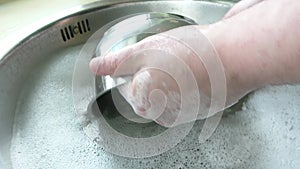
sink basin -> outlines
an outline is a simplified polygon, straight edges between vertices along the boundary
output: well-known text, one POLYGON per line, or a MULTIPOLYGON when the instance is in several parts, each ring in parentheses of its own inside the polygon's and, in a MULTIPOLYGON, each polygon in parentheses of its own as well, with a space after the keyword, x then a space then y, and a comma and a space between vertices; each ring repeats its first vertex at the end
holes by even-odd
MULTIPOLYGON (((36 30, 32 30, 32 33, 13 48, 0 61, 0 168, 125 168, 242 168, 297 168, 300 164, 300 145, 299 141, 300 119, 299 112, 300 86, 281 86, 269 87, 259 90, 241 102, 243 110, 226 110, 230 112, 223 118, 213 136, 203 143, 198 142, 198 135, 205 121, 197 121, 188 135, 175 147, 163 153, 145 158, 134 158, 117 155, 107 151, 95 141, 88 138, 82 121, 76 115, 72 99, 72 80, 74 65, 84 43, 99 29, 107 23, 124 16, 136 13, 153 12, 160 12, 171 13, 183 16, 192 20, 199 24, 208 24, 220 20, 233 4, 220 2, 192 1, 100 1, 67 12, 58 20, 52 21, 36 30)), ((110 140, 117 144, 116 140, 110 140)))

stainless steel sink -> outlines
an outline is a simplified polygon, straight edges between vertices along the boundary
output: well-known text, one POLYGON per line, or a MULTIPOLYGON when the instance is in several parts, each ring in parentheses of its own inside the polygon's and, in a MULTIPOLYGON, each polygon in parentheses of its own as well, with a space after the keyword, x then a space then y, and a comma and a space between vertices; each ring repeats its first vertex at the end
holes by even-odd
POLYGON ((21 41, 0 60, 0 143, 1 161, 0 163, 2 168, 11 168, 10 149, 11 142, 16 108, 18 103, 18 98, 23 86, 23 82, 28 78, 29 74, 35 70, 36 65, 45 60, 50 59, 48 54, 76 45, 82 44, 97 30, 107 23, 116 19, 133 13, 150 12, 162 12, 178 14, 192 19, 200 24, 212 23, 220 19, 230 7, 230 3, 218 3, 195 1, 190 1, 186 2, 182 1, 100 1, 77 8, 62 14, 61 19, 51 22, 37 30, 32 30, 32 34, 21 41))
MULTIPOLYGON (((232 4, 228 2, 206 1, 101 1, 77 8, 62 14, 59 20, 51 21, 46 25, 41 25, 41 28, 32 30, 31 34, 21 41, 0 60, 0 168, 27 168, 31 166, 42 168, 82 168, 166 168, 258 168, 263 166, 269 168, 280 163, 280 168, 287 166, 294 169, 300 161, 290 160, 299 157, 299 141, 294 144, 293 156, 286 159, 288 153, 291 148, 283 149, 285 156, 273 156, 271 150, 277 143, 272 143, 266 138, 276 138, 276 134, 271 134, 272 127, 266 128, 264 124, 248 119, 265 119, 268 124, 272 124, 270 120, 277 116, 273 114, 268 115, 263 113, 239 113, 230 115, 221 121, 220 127, 212 138, 201 145, 197 140, 197 134, 204 122, 198 121, 189 135, 175 148, 163 154, 143 159, 134 159, 117 156, 106 152, 95 145, 92 140, 86 139, 86 145, 77 144, 77 147, 72 147, 68 144, 62 144, 53 140, 46 140, 51 137, 46 136, 44 142, 35 142, 34 137, 31 147, 14 152, 18 155, 12 158, 11 151, 15 127, 23 116, 16 117, 20 112, 19 107, 26 105, 26 99, 41 100, 37 103, 49 104, 49 108, 60 110, 55 104, 59 103, 70 112, 64 112, 74 114, 73 105, 68 101, 56 99, 51 102, 46 102, 37 90, 24 96, 28 87, 36 89, 47 87, 47 84, 40 84, 30 78, 34 76, 42 76, 58 72, 47 67, 46 61, 58 60, 56 64, 60 64, 59 57, 52 58, 53 54, 59 51, 63 51, 68 48, 74 49, 74 56, 69 56, 69 66, 74 64, 80 45, 84 44, 90 36, 108 22, 132 13, 155 12, 163 12, 177 14, 193 20, 199 24, 208 24, 218 21, 228 11, 232 4), (37 157, 32 153, 31 149, 38 149, 40 145, 46 146, 45 153, 37 157), (60 149, 66 150, 66 153, 59 154, 58 158, 48 158, 60 149), (15 164, 15 160, 22 160, 17 158, 32 159, 27 161, 22 166, 15 164), (54 145, 58 143, 54 150, 46 150, 48 144, 54 145), (276 159, 284 159, 284 163, 276 159), (34 161, 36 165, 28 165, 34 161), (80 155, 73 158, 76 153, 80 155), (42 70, 44 72, 36 72, 42 70), (73 160, 68 161, 63 159, 73 160)), ((277 89, 283 93, 300 90, 296 86, 277 89)), ((63 97, 68 100, 72 94, 70 86, 66 86, 66 93, 63 97)), ((57 79, 70 84, 72 74, 68 71, 65 79, 57 79)), ((21 127, 45 125, 42 119, 34 124, 27 124, 21 127)), ((55 138, 55 130, 57 126, 53 126, 53 130, 47 128, 47 132, 51 132, 55 138)), ((292 114, 293 122, 299 120, 299 115, 292 114)), ((64 115, 56 120, 54 116, 51 122, 63 120, 64 115)), ((291 128, 299 132, 297 123, 291 128)), ((41 113, 33 107, 31 113, 41 113)), ((26 133, 19 133, 22 137, 26 138, 26 133)), ((57 89, 57 95, 62 94, 61 90, 57 89)), ((76 132, 80 133, 81 129, 75 127, 76 132)), ((287 139, 294 139, 287 135, 287 139)), ((293 145, 286 142, 286 146, 293 145)), ((41 151, 45 150, 41 146, 41 151)))

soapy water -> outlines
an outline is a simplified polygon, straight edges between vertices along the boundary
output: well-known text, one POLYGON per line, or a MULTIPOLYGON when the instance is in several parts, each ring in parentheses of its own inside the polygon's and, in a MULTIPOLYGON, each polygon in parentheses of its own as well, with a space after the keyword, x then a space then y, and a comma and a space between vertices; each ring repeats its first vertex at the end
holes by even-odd
POLYGON ((76 169, 87 168, 170 168, 287 168, 297 168, 300 164, 300 143, 299 139, 300 133, 300 86, 279 86, 267 87, 250 94, 249 98, 244 102, 242 110, 230 113, 223 117, 218 127, 210 139, 201 144, 198 140, 199 133, 204 121, 197 121, 188 136, 174 148, 160 155, 141 159, 126 158, 114 155, 105 151, 98 145, 87 137, 83 130, 73 107, 72 96, 72 79, 73 67, 81 46, 77 46, 49 55, 46 62, 39 64, 23 84, 23 90, 20 96, 16 113, 11 150, 11 157, 14 168, 22 169, 33 168, 72 168, 76 169))

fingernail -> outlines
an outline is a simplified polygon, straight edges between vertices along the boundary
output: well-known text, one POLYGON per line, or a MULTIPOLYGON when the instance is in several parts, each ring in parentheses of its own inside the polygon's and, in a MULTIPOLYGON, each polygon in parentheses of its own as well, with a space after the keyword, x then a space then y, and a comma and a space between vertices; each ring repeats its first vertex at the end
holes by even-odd
POLYGON ((146 109, 144 108, 139 107, 137 108, 136 109, 136 113, 140 116, 145 118, 146 116, 146 109))
POLYGON ((90 61, 89 66, 90 68, 93 73, 97 74, 97 73, 99 66, 100 63, 98 58, 94 58, 90 61))

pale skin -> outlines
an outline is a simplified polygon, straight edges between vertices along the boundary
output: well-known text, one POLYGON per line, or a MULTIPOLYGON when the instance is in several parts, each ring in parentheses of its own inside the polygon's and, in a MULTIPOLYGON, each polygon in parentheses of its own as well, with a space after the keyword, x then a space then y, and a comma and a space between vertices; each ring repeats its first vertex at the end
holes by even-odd
MULTIPOLYGON (((224 67, 224 72, 226 77, 227 99, 226 105, 230 105, 234 103, 246 94, 252 91, 267 85, 288 84, 295 84, 300 83, 300 31, 299 27, 300 23, 300 3, 296 0, 243 0, 234 6, 225 16, 223 20, 211 25, 187 27, 183 27, 172 30, 166 33, 174 34, 180 39, 184 39, 185 33, 179 33, 177 32, 197 31, 199 30, 208 38, 215 48, 224 67)), ((139 91, 136 85, 140 80, 140 74, 152 64, 147 58, 139 57, 130 59, 130 54, 137 51, 145 49, 162 49, 177 55, 184 60, 194 74, 198 85, 198 91, 202 92, 209 97, 210 95, 210 85, 207 73, 202 63, 183 47, 177 45, 172 39, 164 38, 154 35, 134 45, 127 47, 116 53, 109 54, 103 58, 99 57, 92 60, 90 64, 91 70, 98 75, 133 75, 134 77, 127 92, 134 98, 139 91), (114 74, 119 65, 128 58, 131 65, 126 68, 122 69, 122 73, 114 74)), ((177 91, 178 87, 172 78, 156 70, 147 70, 151 78, 151 82, 145 83, 147 90, 158 89, 164 91, 167 95, 171 91, 177 91)), ((172 126, 173 118, 174 114, 165 112, 159 115, 151 115, 147 110, 149 107, 149 100, 135 104, 135 99, 131 99, 131 105, 136 108, 136 113, 142 117, 149 118, 164 126, 172 126)), ((192 120, 187 118, 180 123, 190 122, 192 120)), ((144 91, 146 99, 150 92, 144 91)), ((163 61, 168 62, 172 65, 172 61, 166 59, 163 61)), ((178 67, 172 71, 176 74, 178 71, 178 67)))

